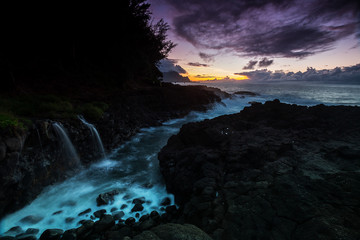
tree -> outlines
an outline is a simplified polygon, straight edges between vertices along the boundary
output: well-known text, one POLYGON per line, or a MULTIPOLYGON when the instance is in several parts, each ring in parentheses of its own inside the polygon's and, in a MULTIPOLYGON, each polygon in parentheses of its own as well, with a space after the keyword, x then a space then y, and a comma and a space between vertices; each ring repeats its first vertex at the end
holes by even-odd
POLYGON ((49 6, 37 6, 33 5, 6 9, 10 18, 18 20, 11 25, 3 26, 3 42, 0 46, 0 77, 2 81, 1 89, 5 91, 23 89, 34 91, 41 89, 48 91, 61 88, 68 88, 82 86, 87 84, 104 85, 120 87, 126 85, 130 82, 138 82, 150 84, 161 74, 156 67, 157 63, 167 55, 175 45, 167 39, 168 24, 161 20, 153 25, 151 21, 150 5, 144 0, 121 0, 113 5, 106 3, 101 4, 97 3, 78 6, 73 5, 49 6))

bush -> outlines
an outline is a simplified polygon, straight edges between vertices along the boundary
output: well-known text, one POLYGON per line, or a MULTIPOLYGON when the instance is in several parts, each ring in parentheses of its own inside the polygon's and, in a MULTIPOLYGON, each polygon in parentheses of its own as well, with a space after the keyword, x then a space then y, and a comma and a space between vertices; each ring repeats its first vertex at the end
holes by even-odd
POLYGON ((1 112, 0 115, 0 129, 9 129, 7 128, 15 129, 19 129, 19 128, 23 129, 25 128, 23 122, 22 122, 18 119, 15 117, 10 113, 1 112))
POLYGON ((67 100, 56 96, 50 95, 27 95, 14 98, 3 98, 0 105, 0 108, 11 112, 18 116, 31 117, 38 117, 61 118, 70 118, 75 116, 73 105, 67 100))
POLYGON ((95 120, 99 120, 107 109, 108 109, 108 105, 106 103, 100 102, 94 102, 90 103, 87 103, 82 105, 78 107, 77 112, 82 115, 87 119, 95 120))

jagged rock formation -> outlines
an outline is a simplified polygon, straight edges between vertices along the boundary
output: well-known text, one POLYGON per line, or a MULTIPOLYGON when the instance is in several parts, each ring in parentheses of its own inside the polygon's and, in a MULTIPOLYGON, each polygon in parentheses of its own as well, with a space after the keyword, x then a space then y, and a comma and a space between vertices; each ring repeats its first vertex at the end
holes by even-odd
POLYGON ((264 104, 255 103, 237 114, 222 116, 211 120, 183 125, 179 134, 170 138, 167 144, 159 154, 160 165, 168 190, 173 193, 180 208, 179 221, 191 223, 199 227, 216 239, 359 239, 360 213, 360 107, 330 106, 319 105, 312 107, 288 105, 275 100, 264 104))

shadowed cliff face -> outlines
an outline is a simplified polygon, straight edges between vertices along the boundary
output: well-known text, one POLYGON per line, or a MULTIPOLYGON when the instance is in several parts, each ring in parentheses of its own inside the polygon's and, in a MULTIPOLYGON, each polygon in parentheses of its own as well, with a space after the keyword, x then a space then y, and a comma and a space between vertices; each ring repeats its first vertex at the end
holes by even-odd
POLYGON ((175 198, 181 208, 180 219, 194 224, 212 235, 213 239, 306 239, 316 235, 318 239, 356 239, 360 237, 357 227, 360 223, 359 211, 360 201, 360 149, 358 144, 360 140, 360 108, 339 106, 329 107, 321 105, 310 107, 282 104, 276 100, 262 104, 254 104, 237 114, 229 115, 197 123, 191 123, 183 126, 179 134, 170 138, 167 144, 159 154, 160 166, 166 181, 167 189, 175 194, 175 198))

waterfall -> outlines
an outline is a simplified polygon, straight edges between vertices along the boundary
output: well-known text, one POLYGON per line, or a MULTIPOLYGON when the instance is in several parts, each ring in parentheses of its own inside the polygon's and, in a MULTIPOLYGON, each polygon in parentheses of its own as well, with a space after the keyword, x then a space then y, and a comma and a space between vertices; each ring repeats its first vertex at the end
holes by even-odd
POLYGON ((94 145, 95 152, 101 154, 102 159, 103 158, 106 158, 106 156, 102 141, 98 132, 94 125, 87 122, 82 116, 78 116, 79 120, 89 128, 90 130, 94 145))
POLYGON ((61 141, 62 145, 62 149, 66 158, 69 160, 73 160, 78 166, 81 166, 81 163, 77 153, 74 147, 74 146, 68 136, 64 127, 59 123, 56 122, 52 124, 52 125, 54 129, 61 141))

